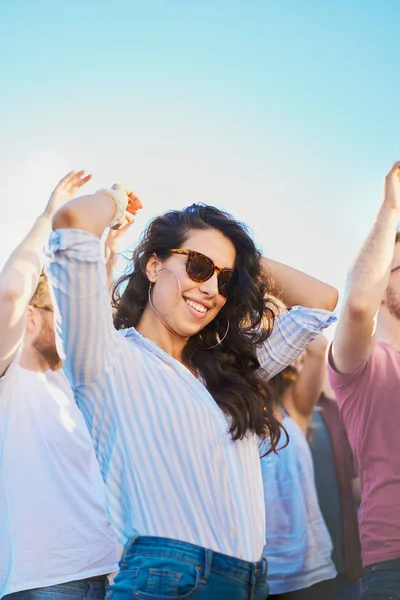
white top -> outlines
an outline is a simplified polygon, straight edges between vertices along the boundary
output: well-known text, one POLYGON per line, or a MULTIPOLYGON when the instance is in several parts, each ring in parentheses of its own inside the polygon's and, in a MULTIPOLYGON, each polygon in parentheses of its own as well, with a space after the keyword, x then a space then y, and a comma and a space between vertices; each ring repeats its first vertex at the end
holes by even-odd
POLYGON ((17 357, 0 382, 0 597, 13 592, 58 584, 109 573, 116 569, 117 557, 115 536, 105 512, 104 487, 88 431, 82 416, 74 401, 71 389, 62 371, 39 373, 20 368, 17 357))
MULTIPOLYGON (((118 332, 114 329, 104 262, 98 238, 85 231, 64 229, 51 233, 48 275, 53 288, 57 331, 61 336, 59 349, 65 361, 66 371, 89 428, 106 485, 109 513, 122 545, 135 534, 164 537, 191 543, 249 561, 256 561, 261 558, 265 540, 263 495, 258 440, 253 434, 235 442, 230 438, 228 421, 206 388, 186 367, 132 328, 118 332)), ((292 361, 333 318, 330 312, 295 309, 279 319, 272 335, 259 351, 260 361, 270 377, 292 361)))
POLYGON ((299 426, 292 418, 285 416, 282 422, 290 437, 289 445, 278 452, 278 456, 272 453, 261 459, 265 499, 266 525, 266 543, 264 554, 268 561, 268 581, 271 594, 281 594, 309 587, 321 581, 333 578, 338 574, 331 559, 332 542, 319 507, 315 485, 312 455, 305 437, 299 426))

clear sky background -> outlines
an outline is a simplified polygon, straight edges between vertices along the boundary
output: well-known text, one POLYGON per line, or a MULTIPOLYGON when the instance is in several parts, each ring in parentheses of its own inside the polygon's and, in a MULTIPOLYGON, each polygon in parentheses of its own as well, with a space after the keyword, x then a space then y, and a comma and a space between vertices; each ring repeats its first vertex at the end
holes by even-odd
POLYGON ((343 289, 346 271, 372 222, 380 202, 382 180, 392 163, 400 158, 400 44, 398 2, 390 0, 285 1, 189 0, 44 1, 2 0, 0 8, 0 106, 2 121, 0 139, 1 265, 43 208, 51 189, 68 170, 84 168, 95 175, 88 191, 120 181, 133 188, 142 198, 145 208, 124 241, 124 247, 133 243, 149 218, 164 210, 202 201, 227 209, 253 229, 256 241, 267 256, 292 264, 343 289))

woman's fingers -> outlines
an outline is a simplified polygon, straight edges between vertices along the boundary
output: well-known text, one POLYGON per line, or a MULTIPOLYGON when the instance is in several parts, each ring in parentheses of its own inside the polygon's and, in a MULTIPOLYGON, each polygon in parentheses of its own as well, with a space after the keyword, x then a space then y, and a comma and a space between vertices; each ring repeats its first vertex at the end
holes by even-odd
POLYGON ((127 211, 131 212, 130 213, 135 215, 143 206, 141 201, 131 190, 127 190, 128 200, 127 211))

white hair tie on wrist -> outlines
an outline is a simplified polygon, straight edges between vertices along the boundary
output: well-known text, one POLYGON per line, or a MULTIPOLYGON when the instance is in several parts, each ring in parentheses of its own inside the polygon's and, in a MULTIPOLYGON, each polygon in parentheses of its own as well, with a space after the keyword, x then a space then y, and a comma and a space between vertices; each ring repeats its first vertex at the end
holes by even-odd
POLYGON ((119 223, 124 217, 129 200, 127 194, 121 191, 109 188, 103 188, 98 190, 98 193, 102 193, 107 195, 111 197, 115 202, 116 210, 114 215, 110 223, 109 222, 109 227, 113 227, 119 223))

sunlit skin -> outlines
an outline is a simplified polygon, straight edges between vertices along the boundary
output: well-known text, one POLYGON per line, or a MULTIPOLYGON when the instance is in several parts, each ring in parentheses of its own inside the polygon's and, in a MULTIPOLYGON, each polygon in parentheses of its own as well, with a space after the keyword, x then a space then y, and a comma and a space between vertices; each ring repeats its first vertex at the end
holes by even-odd
POLYGON ((383 303, 384 307, 386 305, 391 315, 400 321, 400 267, 400 243, 397 243, 395 247, 393 260, 391 267, 392 271, 390 275, 389 282, 385 297, 383 303))
MULTIPOLYGON (((163 317, 156 315, 148 303, 137 327, 138 331, 154 342, 171 355, 180 360, 183 349, 189 338, 200 331, 215 318, 225 304, 227 299, 220 295, 218 291, 217 272, 206 282, 200 283, 192 281, 186 273, 186 256, 174 255, 162 262, 154 255, 147 264, 147 275, 149 280, 153 285, 152 294, 153 304, 158 312, 165 313, 175 309, 172 313, 163 317), (187 302, 193 302, 202 306, 202 310, 198 310, 187 302), (176 277, 180 280, 181 292, 179 296, 179 288, 176 277), (168 270, 161 271, 166 266, 168 270)), ((232 242, 219 231, 212 230, 192 230, 181 247, 200 252, 209 257, 217 267, 235 269, 236 251, 232 242)))

